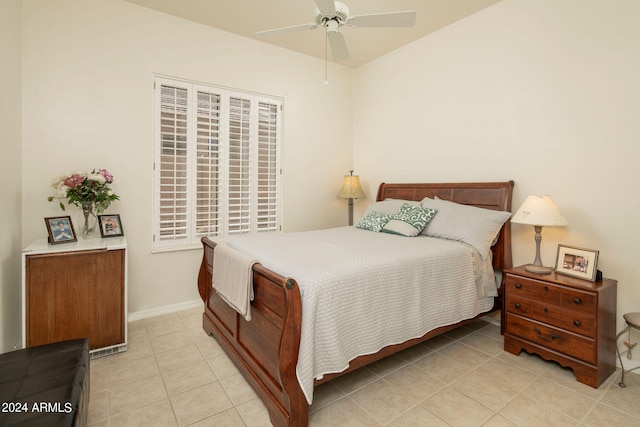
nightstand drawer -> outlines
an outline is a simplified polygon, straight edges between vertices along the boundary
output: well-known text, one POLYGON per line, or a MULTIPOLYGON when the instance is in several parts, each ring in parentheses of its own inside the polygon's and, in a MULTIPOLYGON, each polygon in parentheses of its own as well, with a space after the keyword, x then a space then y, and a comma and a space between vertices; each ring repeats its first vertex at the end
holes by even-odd
POLYGON ((509 293, 506 297, 505 307, 507 311, 526 317, 580 334, 590 338, 595 338, 596 332, 596 325, 595 316, 591 313, 587 313, 576 311, 566 310, 558 306, 547 304, 543 301, 537 301, 524 298, 519 298, 509 293))
POLYGON ((561 306, 563 297, 561 288, 545 283, 521 277, 507 276, 506 282, 507 294, 516 297, 543 301, 548 304, 559 306, 561 306))
POLYGON ((587 313, 573 312, 563 312, 563 316, 561 320, 561 324, 559 326, 570 331, 583 335, 589 338, 596 338, 596 320, 595 316, 587 313))
POLYGON ((589 293, 571 289, 563 289, 562 294, 562 305, 564 309, 579 311, 589 313, 594 313, 597 308, 597 296, 593 293, 589 293))
POLYGON ((507 312, 507 328, 506 333, 514 335, 546 348, 557 351, 584 361, 588 363, 596 363, 595 341, 591 339, 567 332, 559 329, 553 328, 538 322, 528 320, 513 314, 507 312))
POLYGON ((512 293, 508 293, 506 297, 506 302, 505 307, 507 311, 542 322, 551 324, 555 326, 560 326, 562 322, 562 312, 561 307, 547 304, 534 300, 513 295, 512 293))

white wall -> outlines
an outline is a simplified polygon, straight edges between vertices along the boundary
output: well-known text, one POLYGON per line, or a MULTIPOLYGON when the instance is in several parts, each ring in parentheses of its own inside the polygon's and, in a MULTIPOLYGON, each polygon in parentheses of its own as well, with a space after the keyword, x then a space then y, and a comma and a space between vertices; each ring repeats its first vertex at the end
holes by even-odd
POLYGON ((2 150, 0 157, 0 221, 3 225, 3 231, 0 235, 0 353, 12 350, 20 341, 21 289, 21 261, 20 254, 22 246, 21 237, 21 27, 21 0, 3 0, 0 4, 0 54, 2 58, 0 69, 0 146, 2 150))
POLYGON ((46 202, 52 177, 79 169, 106 168, 115 175, 114 190, 122 198, 108 211, 120 213, 129 246, 129 312, 135 315, 168 306, 198 300, 196 281, 202 250, 151 254, 152 176, 152 74, 156 73, 283 97, 285 101, 284 120, 284 228, 289 231, 346 225, 346 208, 336 196, 342 177, 352 166, 352 124, 351 69, 330 65, 331 84, 325 87, 323 61, 160 13, 119 0, 31 0, 24 2, 23 63, 24 134, 23 139, 23 236, 25 244, 46 234, 43 217, 62 214, 55 204, 46 202))
MULTIPOLYGON (((16 231, 22 221, 24 245, 45 234, 42 218, 61 213, 54 205, 46 202, 51 177, 81 168, 104 167, 116 174, 115 188, 122 199, 111 211, 121 213, 130 248, 130 314, 198 299, 195 284, 200 251, 150 254, 151 224, 152 72, 282 96, 285 100, 285 229, 293 231, 345 224, 345 203, 335 198, 341 176, 353 167, 361 177, 371 201, 380 182, 515 180, 514 211, 528 194, 550 193, 571 224, 565 228, 543 230, 543 263, 554 264, 557 243, 600 249, 600 269, 619 281, 618 312, 620 329, 622 312, 640 310, 640 289, 631 257, 640 251, 640 236, 634 220, 640 205, 636 188, 640 178, 636 163, 640 153, 640 128, 632 120, 640 116, 640 29, 633 20, 640 15, 640 2, 629 1, 574 0, 506 0, 355 70, 330 64, 331 85, 325 87, 322 61, 138 7, 120 0, 31 0, 22 2, 23 160, 21 172, 16 144, 11 142, 0 175, 16 199, 16 177, 23 176, 22 215, 3 204, 2 213, 16 231)), ((514 224, 514 263, 532 262, 534 247, 531 228, 514 224)), ((2 36, 15 34, 17 1, 2 4, 2 36)), ((8 243, 4 235, 0 249, 4 267, 6 258, 17 260, 16 243, 8 243)), ((20 66, 1 70, 1 79, 17 84, 20 66)), ((20 139, 20 128, 2 123, 3 138, 20 139)), ((16 43, 9 42, 10 57, 16 58, 16 43)), ((368 201, 357 201, 356 208, 361 213, 368 201)), ((3 293, 8 284, 3 266, 3 293)), ((14 267, 8 281, 17 281, 14 267)))
MULTIPOLYGON (((558 243, 601 250, 599 267, 607 277, 618 279, 618 328, 623 328, 622 313, 640 310, 640 283, 635 258, 640 251, 640 228, 636 225, 640 204, 638 195, 640 147, 640 27, 636 21, 640 13, 640 2, 625 0, 602 1, 506 0, 359 68, 355 79, 354 138, 355 166, 372 195, 379 182, 447 182, 515 180, 514 212, 528 194, 550 194, 570 223, 566 228, 543 228, 542 255, 544 265, 554 265, 558 243)), ((514 264, 532 263, 535 249, 532 226, 513 225, 514 264)))

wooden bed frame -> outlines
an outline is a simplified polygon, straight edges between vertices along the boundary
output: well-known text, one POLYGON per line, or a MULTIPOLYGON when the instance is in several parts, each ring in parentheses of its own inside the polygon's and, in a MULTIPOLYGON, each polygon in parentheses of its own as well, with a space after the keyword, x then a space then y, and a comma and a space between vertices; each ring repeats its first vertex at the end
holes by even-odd
MULTIPOLYGON (((213 335, 267 407, 271 422, 276 426, 308 426, 308 404, 297 380, 296 371, 300 339, 302 304, 298 285, 294 278, 285 277, 258 264, 253 267, 254 299, 251 308, 252 321, 248 322, 221 299, 212 287, 213 254, 216 243, 205 237, 202 241, 204 248, 203 258, 198 277, 198 289, 205 306, 203 316, 203 327, 206 332, 213 335)), ((426 197, 437 197, 459 203, 496 210, 511 211, 513 181, 485 183, 417 184, 380 184, 377 196, 378 201, 389 198, 419 201, 426 197)), ((350 364, 349 368, 339 374, 325 375, 316 385, 376 361, 457 327, 470 320, 435 329, 422 337, 399 344, 386 347, 377 353, 356 358, 350 364)), ((492 249, 494 268, 500 269, 512 267, 510 222, 506 221, 501 231, 497 242, 492 249)), ((501 307, 501 287, 492 311, 501 307)))

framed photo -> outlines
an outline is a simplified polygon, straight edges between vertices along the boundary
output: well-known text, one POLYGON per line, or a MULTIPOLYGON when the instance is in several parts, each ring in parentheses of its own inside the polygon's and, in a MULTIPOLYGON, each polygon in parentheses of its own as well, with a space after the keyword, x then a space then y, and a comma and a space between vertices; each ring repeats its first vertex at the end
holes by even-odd
POLYGON ((98 215, 98 219, 100 230, 101 237, 105 238, 110 237, 115 237, 124 236, 122 225, 119 214, 112 214, 110 215, 98 215))
POLYGON ((556 264, 556 272, 575 277, 595 282, 597 273, 597 266, 599 251, 589 249, 572 247, 563 245, 558 245, 557 259, 556 264))
POLYGON ((59 217, 48 217, 44 219, 47 227, 49 238, 49 243, 54 244, 74 242, 78 240, 77 239, 70 216, 63 216, 59 217))

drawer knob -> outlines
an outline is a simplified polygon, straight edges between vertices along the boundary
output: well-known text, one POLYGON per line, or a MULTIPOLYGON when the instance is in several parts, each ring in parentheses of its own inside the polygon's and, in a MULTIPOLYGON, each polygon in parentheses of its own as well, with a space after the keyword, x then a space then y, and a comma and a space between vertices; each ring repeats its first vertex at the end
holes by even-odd
POLYGON ((579 297, 575 297, 577 298, 573 298, 575 299, 573 300, 575 304, 581 304, 582 302, 582 301, 579 297))
POLYGON ((521 304, 520 303, 516 303, 515 306, 515 308, 519 309, 521 308, 521 304))
POLYGON ((550 291, 549 290, 548 286, 544 286, 544 290, 546 291, 550 291))
POLYGON ((574 320, 573 322, 574 326, 579 327, 581 326, 581 322, 578 320, 574 320))
POLYGON ((519 289, 523 286, 519 283, 516 283, 515 286, 518 290, 519 289))
POLYGON ((534 328, 534 330, 539 338, 545 341, 550 342, 554 340, 559 338, 560 337, 556 334, 555 333, 551 334, 549 338, 542 336, 542 335, 541 331, 537 328, 534 328))

